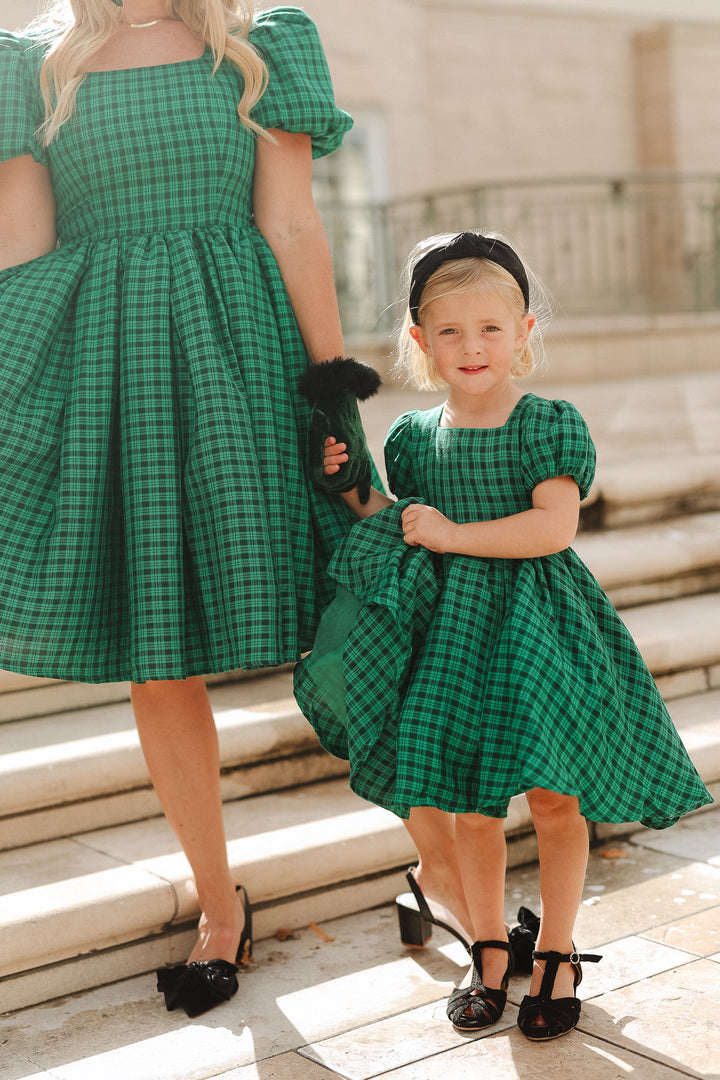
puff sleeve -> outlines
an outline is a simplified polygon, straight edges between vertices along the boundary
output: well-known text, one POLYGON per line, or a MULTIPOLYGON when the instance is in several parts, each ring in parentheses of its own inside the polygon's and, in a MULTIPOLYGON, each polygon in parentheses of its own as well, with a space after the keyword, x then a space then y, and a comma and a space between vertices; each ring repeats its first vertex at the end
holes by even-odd
POLYGON ((340 146, 344 135, 352 125, 352 117, 335 106, 333 87, 323 49, 314 23, 300 8, 278 7, 258 14, 250 34, 250 40, 265 61, 269 72, 269 82, 264 94, 251 113, 252 119, 265 128, 275 128, 294 133, 305 133, 311 136, 314 159, 329 154, 340 146))
POLYGON ((418 496, 417 486, 412 470, 413 456, 411 447, 413 426, 412 421, 413 413, 407 413, 402 415, 393 422, 386 438, 384 446, 385 463, 389 489, 399 500, 413 495, 418 496))
POLYGON ((587 498, 594 477, 596 458, 594 445, 585 421, 575 407, 569 402, 538 399, 538 405, 525 420, 522 433, 521 466, 524 478, 530 489, 545 480, 559 476, 571 476, 579 486, 581 498, 587 498))
POLYGON ((16 35, 0 30, 0 161, 32 153, 36 161, 45 164, 45 153, 35 134, 36 129, 42 121, 41 99, 34 66, 27 55, 25 43, 16 35))

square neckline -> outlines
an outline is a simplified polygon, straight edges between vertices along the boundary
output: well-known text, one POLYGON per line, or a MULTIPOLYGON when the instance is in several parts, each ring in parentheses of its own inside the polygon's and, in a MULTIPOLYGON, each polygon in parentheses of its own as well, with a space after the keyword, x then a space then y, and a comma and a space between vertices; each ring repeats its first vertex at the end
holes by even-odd
POLYGON ((483 432, 495 432, 504 430, 510 423, 521 404, 528 398, 535 396, 529 391, 521 396, 515 404, 512 409, 504 424, 488 427, 441 426, 441 421, 447 402, 443 402, 438 408, 439 410, 437 424, 437 431, 457 431, 470 432, 474 431, 483 432))
POLYGON ((125 73, 132 73, 150 71, 161 69, 175 68, 197 63, 205 58, 210 48, 209 44, 205 43, 203 50, 199 56, 189 58, 182 60, 163 63, 120 68, 100 69, 91 69, 85 72, 85 75, 115 75, 125 73))

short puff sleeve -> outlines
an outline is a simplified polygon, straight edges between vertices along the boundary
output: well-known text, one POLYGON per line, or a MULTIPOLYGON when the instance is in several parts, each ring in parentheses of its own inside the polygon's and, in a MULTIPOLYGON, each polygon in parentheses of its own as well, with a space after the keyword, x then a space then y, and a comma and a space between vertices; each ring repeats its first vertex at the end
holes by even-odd
POLYGON ((291 7, 278 7, 258 14, 248 37, 268 67, 269 81, 264 94, 251 112, 251 118, 265 129, 274 128, 293 133, 304 133, 311 136, 313 157, 318 158, 330 153, 339 147, 345 134, 352 125, 352 117, 336 107, 330 73, 315 24, 302 10, 291 7))
POLYGON ((386 438, 384 446, 385 463, 390 491, 399 499, 419 494, 412 467, 414 458, 412 450, 413 413, 407 413, 402 415, 393 422, 386 438))
POLYGON ((29 154, 42 164, 46 163, 45 153, 36 135, 36 129, 43 120, 40 91, 36 66, 29 58, 26 46, 20 38, 8 32, 0 30, 0 161, 29 154))
POLYGON ((575 406, 565 401, 552 401, 537 398, 537 407, 525 415, 522 432, 521 465, 524 478, 530 489, 545 480, 560 476, 571 476, 579 486, 581 499, 586 498, 594 478, 596 459, 595 449, 587 425, 575 406))

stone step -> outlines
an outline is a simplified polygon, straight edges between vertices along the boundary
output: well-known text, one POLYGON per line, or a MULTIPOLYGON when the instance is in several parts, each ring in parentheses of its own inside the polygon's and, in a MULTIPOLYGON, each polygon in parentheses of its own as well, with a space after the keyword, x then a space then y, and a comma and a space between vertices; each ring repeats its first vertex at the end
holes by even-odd
MULTIPOLYGON (((0 851, 100 827, 147 818, 161 812, 149 781, 129 702, 0 724, 0 851)), ((241 682, 210 686, 210 696, 219 733, 223 798, 229 801, 347 773, 347 765, 323 752, 312 729, 299 711, 292 695, 292 674, 288 671, 241 682)))
MULTIPOLYGON (((28 717, 43 716, 130 700, 130 684, 126 682, 92 684, 34 677, 0 670, 0 723, 28 717)), ((205 676, 208 684, 214 685, 251 680, 258 676, 257 672, 237 671, 205 676)), ((271 669, 267 669, 261 673, 266 675, 271 669)))
MULTIPOLYGON (((620 528, 589 529, 590 517, 573 545, 618 608, 622 608, 687 595, 720 590, 720 514, 718 510, 620 528)), ((0 670, 0 725, 22 719, 69 713, 129 700, 129 683, 87 684, 35 678, 0 670)), ((254 673, 232 672, 207 678, 211 685, 252 681, 259 677, 254 673)), ((718 464, 718 482, 720 486, 720 458, 718 464)))
POLYGON ((651 457, 638 457, 629 447, 627 460, 601 460, 590 496, 583 505, 582 518, 587 527, 609 529, 681 516, 720 510, 720 454, 679 452, 655 454, 651 457))
POLYGON ((720 512, 716 511, 604 531, 581 531, 572 546, 590 568, 616 607, 623 608, 720 589, 720 512))
MULTIPOLYGON (((191 946, 198 909, 187 866, 168 824, 158 817, 0 853, 0 874, 5 894, 0 900, 0 1013, 148 971, 159 965, 182 961, 191 946)), ((404 884, 401 871, 414 856, 413 844, 398 818, 365 802, 350 792, 344 778, 228 802, 226 809, 230 856, 235 880, 248 882, 257 911, 254 930, 258 939, 391 901, 404 884)), ((720 689, 674 702, 670 709, 691 755, 714 794, 720 792, 720 689)), ((517 866, 536 859, 536 848, 525 797, 513 798, 506 823, 510 865, 517 866)), ((594 826, 595 837, 604 838, 635 826, 594 826)))
MULTIPOLYGON (((186 958, 198 909, 186 862, 164 818, 152 819, 0 853, 0 874, 5 895, 0 898, 0 939, 5 943, 0 958, 0 1012, 102 984, 186 958)), ((254 924, 256 938, 269 937, 282 927, 293 928, 385 902, 402 886, 397 870, 413 859, 413 847, 402 825, 393 815, 364 803, 350 792, 345 781, 337 780, 231 802, 225 807, 231 863, 236 880, 251 883, 251 897, 257 908, 254 924)))
MULTIPOLYGON (((144 819, 160 812, 149 781, 128 702, 0 724, 0 851, 104 827, 144 819)), ((345 774, 348 766, 321 751, 314 733, 293 702, 291 673, 286 671, 241 682, 210 686, 210 693, 220 737, 223 798, 229 801, 345 774)), ((720 687, 720 594, 711 593, 625 609, 621 615, 636 641, 666 701, 720 687)))

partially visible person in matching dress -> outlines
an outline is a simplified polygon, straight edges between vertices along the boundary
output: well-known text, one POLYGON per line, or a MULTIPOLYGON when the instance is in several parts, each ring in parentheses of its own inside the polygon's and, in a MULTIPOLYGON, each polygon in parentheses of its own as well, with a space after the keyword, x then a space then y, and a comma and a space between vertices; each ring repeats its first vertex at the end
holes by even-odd
POLYGON ((336 107, 325 57, 313 21, 297 7, 273 7, 253 16, 252 3, 203 0, 69 0, 19 34, 0 35, 0 668, 29 675, 90 682, 129 680, 140 737, 154 786, 191 864, 202 914, 190 963, 159 972, 167 1006, 198 1015, 237 991, 237 961, 250 947, 250 904, 230 873, 223 826, 217 737, 203 674, 283 665, 311 646, 321 606, 332 596, 325 569, 331 547, 348 529, 352 514, 306 482, 303 457, 309 410, 296 385, 307 364, 344 354, 328 248, 311 192, 312 159, 337 149, 352 119, 336 107))

